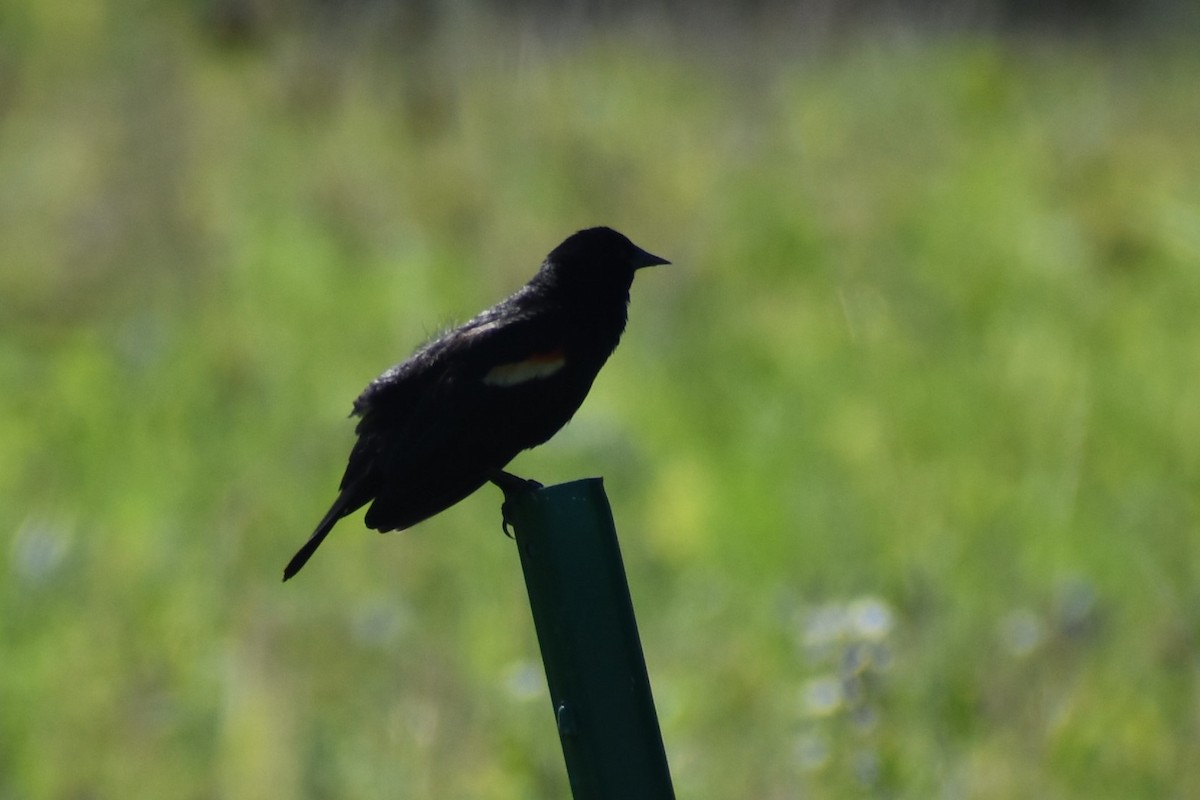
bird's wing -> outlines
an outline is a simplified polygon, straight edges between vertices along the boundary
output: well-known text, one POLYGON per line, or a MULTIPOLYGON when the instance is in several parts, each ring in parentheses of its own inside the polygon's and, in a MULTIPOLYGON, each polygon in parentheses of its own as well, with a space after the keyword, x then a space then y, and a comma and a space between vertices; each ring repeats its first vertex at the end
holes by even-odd
POLYGON ((342 481, 343 490, 357 482, 374 484, 367 476, 404 472, 409 464, 421 465, 456 437, 454 431, 476 417, 493 396, 489 389, 499 390, 552 374, 564 366, 562 327, 551 313, 516 313, 499 308, 486 312, 419 349, 412 357, 375 379, 355 402, 354 413, 361 418, 356 430, 359 437, 342 481))

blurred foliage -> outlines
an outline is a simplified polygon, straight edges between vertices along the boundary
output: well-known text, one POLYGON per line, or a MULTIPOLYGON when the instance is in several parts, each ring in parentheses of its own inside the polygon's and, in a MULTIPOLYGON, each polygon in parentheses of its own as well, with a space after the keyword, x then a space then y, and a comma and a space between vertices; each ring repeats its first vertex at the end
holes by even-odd
POLYGON ((365 382, 450 320, 464 318, 518 286, 566 233, 608 223, 676 264, 638 276, 627 337, 576 420, 552 444, 518 458, 513 469, 548 482, 604 474, 612 499, 680 797, 1181 797, 1198 784, 1200 584, 1200 150, 1199 57, 1190 42, 1026 39, 879 31, 823 43, 791 42, 786 30, 730 30, 714 39, 674 36, 663 20, 606 29, 526 29, 474 11, 397 40, 389 24, 283 25, 260 37, 232 37, 197 5, 13 3, 0 10, 0 525, 0 798, 241 797, 561 798, 568 794, 519 570, 491 488, 408 533, 379 537, 349 518, 298 580, 281 586, 280 569, 331 501, 352 437, 348 404, 365 382))

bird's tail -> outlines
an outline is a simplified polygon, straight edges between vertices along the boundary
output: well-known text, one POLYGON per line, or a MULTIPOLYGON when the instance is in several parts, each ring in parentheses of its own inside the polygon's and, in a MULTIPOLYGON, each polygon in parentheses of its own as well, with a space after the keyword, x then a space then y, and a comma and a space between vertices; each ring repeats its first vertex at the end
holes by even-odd
POLYGON ((315 552, 335 525, 347 512, 345 506, 345 493, 338 498, 307 541, 292 558, 285 568, 283 578, 285 582, 295 575, 307 562, 315 552))

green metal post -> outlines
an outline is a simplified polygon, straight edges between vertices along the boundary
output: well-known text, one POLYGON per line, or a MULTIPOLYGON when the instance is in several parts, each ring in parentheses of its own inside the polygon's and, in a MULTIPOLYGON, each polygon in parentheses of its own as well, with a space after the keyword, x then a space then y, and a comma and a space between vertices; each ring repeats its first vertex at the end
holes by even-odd
POLYGON ((574 800, 657 800, 675 797, 609 503, 599 477, 510 494, 503 510, 515 534, 574 800))

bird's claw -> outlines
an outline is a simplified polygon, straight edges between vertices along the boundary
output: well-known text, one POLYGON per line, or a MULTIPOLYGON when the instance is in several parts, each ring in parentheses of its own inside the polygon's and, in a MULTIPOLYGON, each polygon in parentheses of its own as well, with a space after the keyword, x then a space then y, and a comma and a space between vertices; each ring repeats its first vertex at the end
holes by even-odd
POLYGON ((507 538, 515 539, 512 529, 512 524, 509 513, 509 504, 518 495, 543 488, 543 484, 535 480, 525 479, 502 470, 493 470, 487 479, 502 490, 505 499, 501 506, 502 518, 502 531, 507 538))

